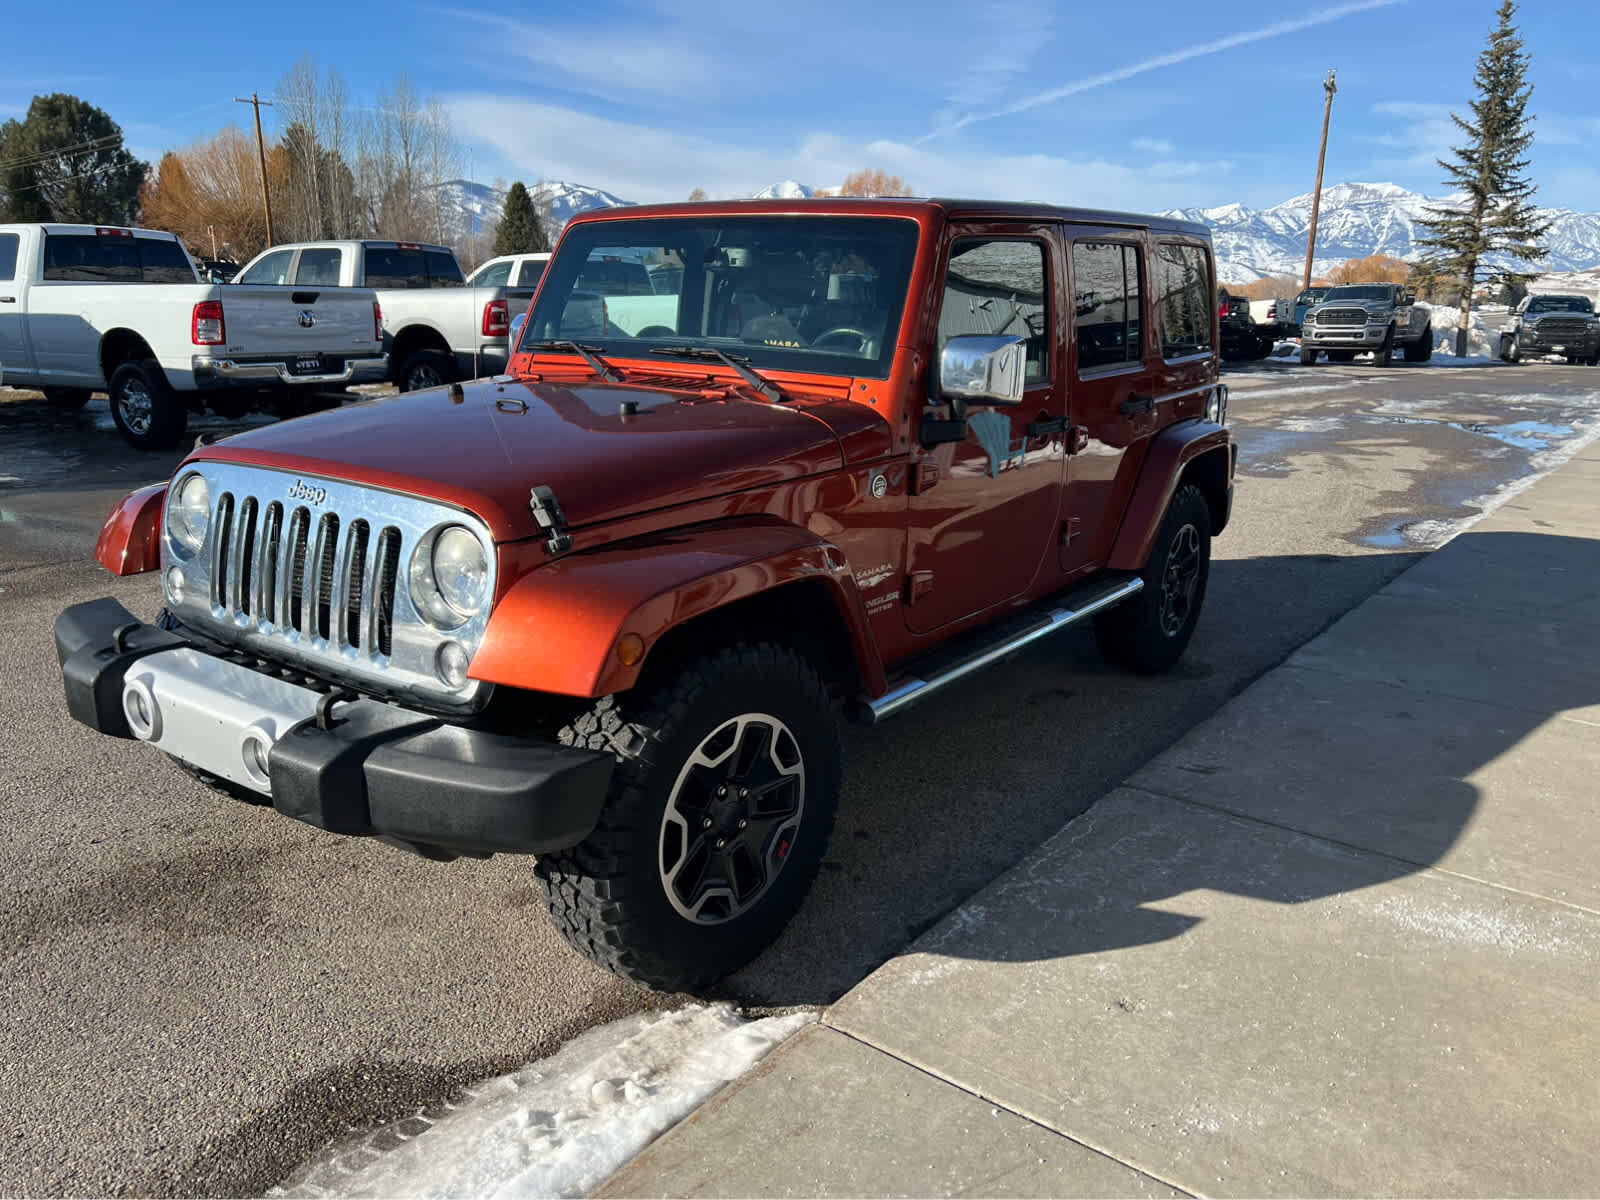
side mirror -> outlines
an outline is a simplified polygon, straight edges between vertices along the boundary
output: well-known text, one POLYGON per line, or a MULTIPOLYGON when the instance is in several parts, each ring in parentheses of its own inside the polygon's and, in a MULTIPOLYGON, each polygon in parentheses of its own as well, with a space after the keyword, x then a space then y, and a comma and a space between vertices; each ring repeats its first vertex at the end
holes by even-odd
POLYGON ((998 405, 1017 405, 1022 402, 1025 376, 1026 352, 1024 339, 1015 335, 961 335, 950 338, 942 353, 939 376, 939 394, 956 401, 963 409, 967 403, 998 405))
POLYGON ((517 314, 510 323, 510 338, 509 345, 514 353, 528 314, 524 311, 517 314))

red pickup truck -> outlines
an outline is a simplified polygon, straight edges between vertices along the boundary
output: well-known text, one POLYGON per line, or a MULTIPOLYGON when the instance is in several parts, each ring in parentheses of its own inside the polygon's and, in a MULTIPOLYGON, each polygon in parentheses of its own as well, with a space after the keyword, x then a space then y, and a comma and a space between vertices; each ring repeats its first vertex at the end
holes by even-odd
POLYGON ((221 790, 337 833, 379 837, 435 857, 530 852, 556 924, 577 949, 627 978, 664 989, 697 988, 741 966, 771 941, 803 900, 829 839, 842 772, 836 712, 873 724, 1070 624, 1088 619, 1107 658, 1139 672, 1170 667, 1191 639, 1205 595, 1211 539, 1229 523, 1236 452, 1225 423, 1212 252, 1203 227, 1161 218, 1000 202, 830 199, 630 208, 582 216, 568 226, 520 330, 507 375, 403 395, 198 446, 168 483, 130 494, 107 520, 96 557, 115 573, 155 572, 162 608, 148 624, 108 598, 63 611, 55 631, 71 715, 105 734, 148 742, 221 790), (585 268, 611 260, 644 263, 670 283, 676 298, 631 333, 594 314, 585 268))

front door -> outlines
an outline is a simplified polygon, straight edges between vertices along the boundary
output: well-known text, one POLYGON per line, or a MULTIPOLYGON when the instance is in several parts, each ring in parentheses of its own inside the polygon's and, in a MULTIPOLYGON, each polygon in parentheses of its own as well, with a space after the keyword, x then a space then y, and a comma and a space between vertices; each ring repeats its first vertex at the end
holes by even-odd
POLYGON ((0 383, 4 383, 8 374, 25 376, 31 367, 24 338, 23 301, 19 278, 20 234, 0 232, 0 383))
MULTIPOLYGON (((1065 474, 1064 365, 1058 362, 1061 266, 1044 226, 987 224, 953 228, 948 237, 943 292, 930 370, 936 379, 940 355, 950 337, 965 334, 1015 334, 1027 340, 1024 402, 1016 406, 970 405, 966 440, 935 447, 920 466, 910 509, 906 622, 912 632, 925 634, 1026 592, 1052 553, 1065 474)), ((949 416, 949 405, 934 404, 931 413, 949 416)))

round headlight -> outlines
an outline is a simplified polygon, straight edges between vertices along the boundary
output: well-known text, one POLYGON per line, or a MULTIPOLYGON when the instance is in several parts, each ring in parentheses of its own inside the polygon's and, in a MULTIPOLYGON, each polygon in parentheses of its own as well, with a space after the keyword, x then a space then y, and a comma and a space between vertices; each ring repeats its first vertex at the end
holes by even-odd
POLYGON ((208 529, 210 510, 209 490, 204 478, 197 474, 191 474, 181 481, 177 488, 168 494, 167 523, 169 532, 176 542, 188 553, 195 553, 203 543, 208 529))
POLYGON ((435 540, 432 555, 432 568, 435 585, 441 597, 454 612, 469 619, 479 611, 484 601, 488 574, 487 558, 478 538, 462 526, 452 526, 442 530, 435 540))

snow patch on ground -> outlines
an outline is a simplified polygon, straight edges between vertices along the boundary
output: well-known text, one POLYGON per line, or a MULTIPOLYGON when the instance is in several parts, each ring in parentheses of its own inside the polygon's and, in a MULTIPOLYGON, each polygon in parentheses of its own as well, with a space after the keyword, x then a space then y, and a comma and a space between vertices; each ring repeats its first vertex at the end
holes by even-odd
POLYGON ((635 1015, 586 1032, 549 1058, 474 1086, 434 1121, 418 1114, 329 1149, 268 1195, 272 1197, 430 1197, 509 1198, 586 1195, 652 1141, 817 1016, 809 1012, 745 1022, 726 1003, 635 1015))
POLYGON ((1434 346, 1434 364, 1442 366, 1484 365, 1500 360, 1500 330, 1491 330, 1485 325, 1479 309, 1473 312, 1469 329, 1467 355, 1458 358, 1454 351, 1459 322, 1459 310, 1418 302, 1417 307, 1429 312, 1433 330, 1434 346))

